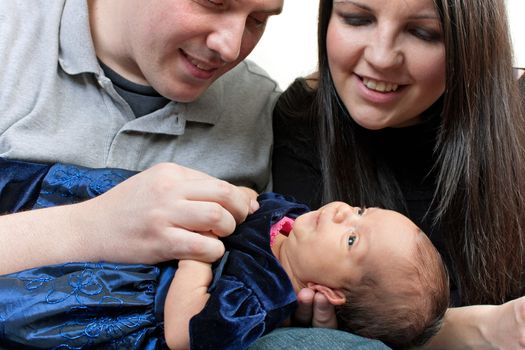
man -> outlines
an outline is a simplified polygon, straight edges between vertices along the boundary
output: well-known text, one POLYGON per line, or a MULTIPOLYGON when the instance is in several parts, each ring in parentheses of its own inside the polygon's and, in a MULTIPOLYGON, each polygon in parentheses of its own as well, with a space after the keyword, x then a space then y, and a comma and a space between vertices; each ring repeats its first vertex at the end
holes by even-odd
POLYGON ((261 191, 268 185, 271 141, 271 111, 278 93, 277 85, 256 66, 242 61, 252 50, 262 35, 267 18, 281 12, 282 0, 164 0, 153 2, 138 0, 56 0, 41 6, 21 0, 0 3, 0 156, 13 159, 68 162, 91 167, 117 167, 133 170, 147 170, 100 198, 77 205, 0 217, 0 274, 35 266, 71 261, 97 261, 157 263, 175 258, 191 257, 207 261, 216 260, 224 252, 221 243, 194 232, 210 232, 220 236, 229 234, 256 207, 254 191, 231 185, 222 180, 261 191))

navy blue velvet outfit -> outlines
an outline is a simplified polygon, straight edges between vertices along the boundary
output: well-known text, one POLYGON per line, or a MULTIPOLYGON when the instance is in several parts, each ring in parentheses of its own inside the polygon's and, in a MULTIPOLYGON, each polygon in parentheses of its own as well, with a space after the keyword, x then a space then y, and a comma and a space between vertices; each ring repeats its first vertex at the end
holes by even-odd
MULTIPOLYGON (((163 333, 163 313, 166 294, 177 267, 177 261, 157 265, 77 262, 36 268, 0 276, 0 345, 10 348, 89 349, 166 349, 163 333)), ((234 233, 223 240, 228 252, 222 260, 214 265, 214 279, 209 289, 211 296, 203 311, 191 319, 190 326, 191 349, 245 349, 257 339, 280 325, 295 309, 296 297, 289 279, 270 249, 270 227, 284 216, 295 217, 309 210, 306 206, 291 201, 277 194, 267 193, 258 197, 262 207, 236 229, 234 233)), ((135 173, 119 169, 93 169, 61 164, 49 165, 0 159, 0 209, 2 213, 73 203, 94 197, 103 193, 135 173)))

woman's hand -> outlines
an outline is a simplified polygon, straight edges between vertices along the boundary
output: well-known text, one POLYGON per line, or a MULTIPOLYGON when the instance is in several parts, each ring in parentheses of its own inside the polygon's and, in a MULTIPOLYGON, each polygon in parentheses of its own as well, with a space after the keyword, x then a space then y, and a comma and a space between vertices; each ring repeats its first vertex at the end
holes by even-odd
POLYGON ((324 328, 337 328, 337 321, 334 306, 330 304, 327 298, 322 293, 318 293, 308 288, 304 288, 297 294, 298 304, 298 308, 294 316, 292 325, 303 326, 310 326, 324 328))
POLYGON ((446 313, 442 329, 438 333, 425 347, 429 349, 461 349, 492 350, 496 349, 507 350, 525 350, 525 296, 500 305, 478 305, 449 309, 446 313))
POLYGON ((498 306, 488 307, 484 318, 484 322, 480 325, 481 329, 481 333, 486 342, 491 345, 486 348, 496 349, 515 350, 525 350, 525 297, 522 297, 498 306))

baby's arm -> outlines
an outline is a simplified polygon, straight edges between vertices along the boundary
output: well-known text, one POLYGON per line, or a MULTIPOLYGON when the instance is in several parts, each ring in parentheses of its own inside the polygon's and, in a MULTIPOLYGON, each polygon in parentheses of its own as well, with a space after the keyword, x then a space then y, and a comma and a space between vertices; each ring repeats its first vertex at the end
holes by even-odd
POLYGON ((212 280, 212 275, 211 264, 193 260, 181 260, 169 289, 164 309, 165 321, 165 336, 167 344, 170 349, 189 349, 189 323, 191 318, 203 309, 209 297, 208 288, 212 280))

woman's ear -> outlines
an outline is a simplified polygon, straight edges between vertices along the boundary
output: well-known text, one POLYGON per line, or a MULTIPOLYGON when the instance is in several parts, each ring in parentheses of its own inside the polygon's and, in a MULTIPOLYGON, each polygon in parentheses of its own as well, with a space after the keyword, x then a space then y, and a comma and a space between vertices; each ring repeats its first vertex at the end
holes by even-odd
POLYGON ((307 283, 307 287, 315 291, 323 294, 328 300, 332 305, 343 305, 346 301, 346 297, 344 293, 341 289, 333 289, 329 287, 320 284, 316 284, 311 282, 307 283))

